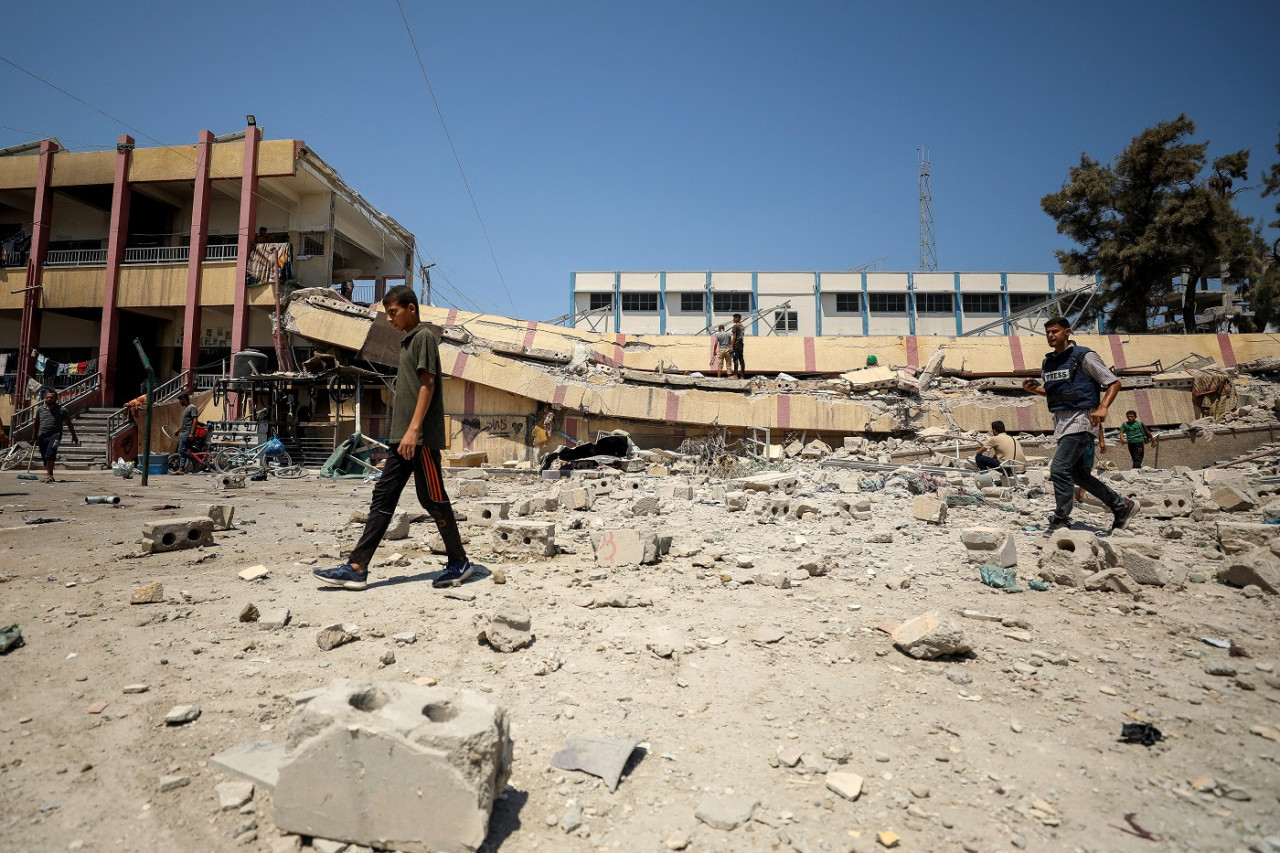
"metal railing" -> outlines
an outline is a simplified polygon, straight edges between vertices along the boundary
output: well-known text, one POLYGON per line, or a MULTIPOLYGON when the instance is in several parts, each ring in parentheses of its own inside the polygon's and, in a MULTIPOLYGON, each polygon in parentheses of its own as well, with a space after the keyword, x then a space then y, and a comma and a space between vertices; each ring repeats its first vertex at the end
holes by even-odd
POLYGON ((194 375, 194 388, 201 391, 210 390, 214 390, 219 382, 227 378, 224 374, 212 374, 198 373, 194 375))
POLYGON ((206 245, 205 261, 229 261, 238 259, 238 244, 220 244, 216 245, 206 245))
MULTIPOLYGON (((96 372, 71 385, 57 391, 57 400, 72 416, 83 408, 80 404, 97 395, 101 385, 101 374, 96 372)), ((45 404, 42 399, 14 413, 12 423, 14 436, 19 436, 35 423, 37 408, 45 404)))
POLYGON ((105 265, 107 261, 107 249, 62 249, 48 251, 45 260, 45 266, 94 266, 105 265))
POLYGON ((29 256, 29 251, 12 251, 6 253, 0 261, 0 267, 10 268, 19 267, 26 267, 29 256))
POLYGON ((185 263, 189 260, 189 247, 183 246, 165 247, 125 248, 123 263, 127 264, 152 264, 185 263))

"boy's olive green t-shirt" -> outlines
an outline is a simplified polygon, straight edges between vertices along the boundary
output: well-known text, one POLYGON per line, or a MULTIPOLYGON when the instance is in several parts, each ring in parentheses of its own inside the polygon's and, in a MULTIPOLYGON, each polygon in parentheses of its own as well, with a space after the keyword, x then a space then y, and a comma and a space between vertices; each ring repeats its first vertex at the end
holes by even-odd
POLYGON ((402 342, 392 406, 389 440, 393 446, 402 439, 410 425, 422 385, 418 370, 424 370, 435 376, 435 388, 419 432, 419 444, 429 448, 441 449, 445 448, 442 378, 438 346, 436 341, 423 322, 406 334, 402 342))

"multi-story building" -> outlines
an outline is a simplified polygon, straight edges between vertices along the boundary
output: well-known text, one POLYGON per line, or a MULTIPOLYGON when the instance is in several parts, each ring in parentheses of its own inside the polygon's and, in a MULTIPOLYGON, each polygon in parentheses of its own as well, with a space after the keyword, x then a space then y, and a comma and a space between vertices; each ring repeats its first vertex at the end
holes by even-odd
POLYGON ((138 395, 145 372, 133 342, 141 342, 161 381, 216 364, 246 347, 263 351, 274 368, 277 354, 287 363, 289 349, 271 318, 291 287, 327 287, 357 280, 366 301, 379 298, 388 285, 412 281, 414 238, 404 227, 372 206, 299 139, 263 140, 261 129, 251 122, 244 132, 222 137, 201 130, 194 145, 144 148, 122 135, 114 151, 68 152, 52 139, 0 151, 0 359, 14 409, 21 408, 38 386, 61 388, 74 383, 98 405, 115 406, 138 395))
POLYGON ((635 334, 698 334, 729 321, 735 312, 752 319, 746 328, 749 335, 955 336, 991 325, 993 334, 1010 335, 1009 318, 1053 296, 1095 284, 1094 279, 1051 273, 982 272, 641 272, 572 272, 570 314, 575 327, 635 334))

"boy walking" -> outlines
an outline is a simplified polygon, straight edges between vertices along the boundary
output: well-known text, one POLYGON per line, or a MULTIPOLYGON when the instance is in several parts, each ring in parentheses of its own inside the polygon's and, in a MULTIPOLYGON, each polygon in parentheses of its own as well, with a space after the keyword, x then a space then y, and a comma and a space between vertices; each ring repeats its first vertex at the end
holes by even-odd
POLYGON ((79 444, 74 426, 69 415, 58 402, 58 395, 54 390, 48 390, 45 394, 44 405, 36 410, 36 419, 37 431, 36 445, 45 466, 46 474, 45 483, 51 484, 55 483, 54 470, 57 454, 62 438, 62 428, 64 424, 70 431, 73 443, 79 444))
POLYGON ((383 300, 388 324, 406 335, 402 341, 391 414, 390 441, 395 450, 387 457, 381 477, 374 488, 368 518, 362 535, 346 562, 332 569, 314 570, 313 575, 324 583, 356 591, 366 588, 370 560, 385 534, 410 475, 414 478, 419 502, 434 519, 445 545, 448 559, 445 569, 432 581, 435 588, 458 586, 475 571, 465 554, 453 511, 443 483, 440 451, 445 445, 444 418, 438 343, 419 319, 417 295, 410 287, 400 285, 389 290, 383 300))
POLYGON ((1126 412, 1126 420, 1121 426, 1128 448, 1134 469, 1141 469, 1145 453, 1145 444, 1150 443, 1155 444, 1155 437, 1145 424, 1137 420, 1137 411, 1130 410, 1126 412))

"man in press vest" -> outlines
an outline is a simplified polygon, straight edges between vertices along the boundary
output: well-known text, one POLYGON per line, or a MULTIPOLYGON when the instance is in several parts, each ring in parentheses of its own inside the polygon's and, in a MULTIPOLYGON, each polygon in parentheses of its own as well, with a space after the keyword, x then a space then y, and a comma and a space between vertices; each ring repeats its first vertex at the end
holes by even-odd
POLYGON ((1094 431, 1105 420, 1109 407, 1120 390, 1120 381, 1103 363, 1097 353, 1070 340, 1071 329, 1068 319, 1059 316, 1051 319, 1045 325, 1046 340, 1052 349, 1043 359, 1041 380, 1025 379, 1022 384, 1025 391, 1046 396, 1054 421, 1054 437, 1058 447, 1049 469, 1055 496, 1055 510, 1048 520, 1048 533, 1069 526, 1075 486, 1081 487, 1104 503, 1113 513, 1113 529, 1123 528, 1136 511, 1138 504, 1121 496, 1091 474, 1084 464, 1085 451, 1092 444, 1094 431))

